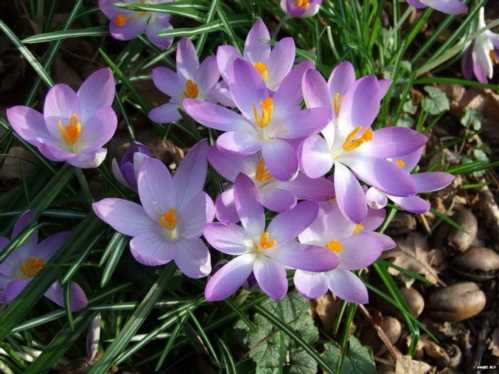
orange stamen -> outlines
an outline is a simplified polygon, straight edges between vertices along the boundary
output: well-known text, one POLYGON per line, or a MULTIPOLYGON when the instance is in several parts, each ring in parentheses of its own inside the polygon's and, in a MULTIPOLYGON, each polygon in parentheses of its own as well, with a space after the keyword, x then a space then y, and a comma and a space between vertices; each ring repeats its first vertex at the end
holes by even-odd
POLYGON ((253 112, 254 120, 257 126, 263 129, 267 127, 272 120, 273 108, 273 99, 269 96, 264 99, 264 100, 260 102, 261 114, 257 111, 256 105, 253 105, 253 112))
POLYGON ((259 72, 263 80, 266 81, 269 79, 269 74, 268 70, 267 65, 261 62, 258 62, 254 64, 254 68, 259 72))
POLYGON ((176 210, 175 208, 172 208, 160 216, 160 218, 159 222, 161 226, 169 230, 173 230, 175 229, 177 225, 177 221, 176 210))
POLYGON ((276 240, 272 240, 269 233, 268 232, 264 232, 260 237, 259 243, 258 243, 257 247, 258 251, 271 249, 277 245, 277 241, 276 240))
POLYGON ((19 269, 20 273, 26 278, 32 278, 36 276, 43 267, 44 267, 45 263, 42 259, 38 258, 39 257, 30 256, 22 263, 19 269))
POLYGON ((63 125, 61 121, 58 121, 57 126, 59 130, 62 137, 66 144, 70 145, 74 145, 79 139, 81 134, 81 124, 79 118, 74 112, 71 116, 67 125, 63 125))
POLYGON ((258 163, 257 162, 255 179, 259 182, 261 183, 265 183, 271 180, 272 176, 269 170, 266 168, 264 160, 262 159, 258 163))
POLYGON ((357 137, 357 135, 362 128, 357 126, 347 137, 343 145, 343 150, 349 152, 355 150, 363 144, 372 140, 374 135, 373 131, 369 128, 365 128, 364 131, 360 137, 357 137))
POLYGON ((341 242, 337 240, 332 240, 328 242, 325 245, 326 248, 335 253, 339 253, 343 251, 343 246, 341 242))
POLYGON ((128 22, 128 18, 127 16, 122 14, 118 14, 113 20, 116 26, 120 27, 124 27, 128 22))
POLYGON ((199 89, 197 84, 193 81, 189 79, 190 80, 187 80, 185 85, 184 96, 188 98, 195 99, 198 97, 199 93, 199 89))

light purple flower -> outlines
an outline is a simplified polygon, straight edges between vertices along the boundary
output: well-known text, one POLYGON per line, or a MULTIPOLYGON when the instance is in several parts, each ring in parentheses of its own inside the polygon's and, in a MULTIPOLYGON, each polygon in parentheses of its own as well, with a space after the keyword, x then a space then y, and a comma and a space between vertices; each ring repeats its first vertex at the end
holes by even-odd
POLYGON ((368 293, 364 283, 350 270, 357 270, 368 266, 374 262, 383 251, 395 247, 393 240, 387 236, 373 231, 383 223, 385 212, 381 210, 370 210, 361 224, 354 224, 343 216, 336 202, 332 201, 325 203, 321 203, 319 212, 315 221, 299 235, 299 241, 304 244, 316 246, 326 252, 333 252, 339 259, 339 265, 331 271, 319 273, 314 273, 298 270, 294 274, 294 283, 299 292, 309 298, 317 298, 326 293, 328 289, 340 298, 350 302, 363 304, 368 302, 368 293))
POLYGON ((132 237, 130 244, 131 253, 137 261, 147 266, 158 266, 166 264, 173 260, 182 272, 190 278, 200 278, 209 274, 211 270, 210 254, 205 244, 200 238, 206 223, 213 221, 214 209, 212 201, 203 190, 207 171, 206 155, 208 147, 204 141, 193 147, 179 167, 173 178, 166 167, 160 160, 149 158, 145 159, 138 175, 138 192, 141 204, 118 198, 107 198, 93 204, 93 208, 98 217, 110 225, 117 231, 132 237))
MULTIPOLYGON (((416 194, 408 196, 393 196, 382 192, 374 187, 371 187, 366 194, 367 201, 369 206, 374 209, 379 209, 383 208, 387 205, 388 199, 391 200, 403 209, 416 214, 422 214, 426 212, 430 209, 430 203, 416 195, 422 193, 427 193, 437 191, 446 187, 452 182, 454 178, 451 174, 443 172, 425 172, 421 173, 410 174, 416 186, 416 194)), ((416 166, 420 159, 424 150, 424 146, 410 154, 397 157, 393 157, 390 161, 400 168, 409 172, 416 166)))
POLYGON ((417 9, 421 9, 427 7, 429 7, 444 13, 452 15, 456 15, 465 13, 468 11, 468 7, 460 0, 407 0, 408 3, 413 6, 417 9))
POLYGON ((225 82, 230 85, 234 82, 237 73, 234 69, 234 63, 236 59, 242 58, 252 65, 259 74, 268 88, 273 91, 277 90, 284 79, 292 69, 295 59, 295 44, 293 38, 287 37, 280 40, 271 49, 271 39, 269 31, 263 21, 259 19, 254 24, 247 36, 244 47, 243 56, 232 46, 228 45, 223 45, 217 48, 217 58, 218 68, 225 82))
POLYGON ((302 99, 301 86, 301 79, 305 71, 311 68, 311 63, 304 62, 295 67, 284 80, 274 95, 267 89, 261 76, 247 61, 237 58, 234 64, 234 81, 229 87, 234 101, 241 113, 237 113, 221 106, 197 100, 184 99, 184 107, 187 113, 198 122, 208 127, 226 132, 217 138, 217 146, 221 149, 243 155, 252 155, 260 152, 267 168, 276 179, 283 180, 289 180, 298 171, 298 162, 296 146, 297 140, 306 138, 324 127, 328 120, 328 109, 318 108, 302 110, 300 104, 302 99))
POLYGON ((318 13, 322 2, 322 0, 281 0, 281 7, 285 13, 292 17, 304 18, 313 16, 318 13))
POLYGON ((223 253, 236 257, 226 264, 209 279, 205 289, 205 298, 209 301, 223 300, 233 294, 249 277, 253 273, 260 288, 270 297, 277 300, 282 298, 286 295, 288 286, 286 268, 301 269, 312 271, 323 271, 333 269, 337 264, 337 256, 330 252, 317 247, 311 247, 300 244, 296 240, 296 236, 312 223, 317 214, 318 206, 316 202, 301 202, 290 211, 277 215, 265 229, 265 221, 264 208, 257 200, 257 194, 255 186, 248 177, 242 174, 236 180, 234 192, 237 212, 242 225, 214 223, 207 225, 204 231, 204 236, 211 246, 223 253))
MULTIPOLYGON (((489 30, 485 30, 474 39, 463 56, 462 63, 463 74, 468 79, 472 79, 473 75, 482 83, 487 83, 489 79, 492 79, 494 72, 494 64, 499 63, 499 35, 489 30)), ((479 14, 479 18, 476 30, 477 31, 486 27, 485 18, 485 12, 484 7, 481 7, 479 14)))
MULTIPOLYGON (((8 304, 12 302, 44 267, 47 262, 49 261, 70 237, 71 233, 67 231, 54 234, 39 242, 38 239, 38 234, 36 230, 26 242, 7 257, 0 265, 0 303, 4 303, 8 304)), ((71 310, 78 311, 86 307, 88 300, 82 288, 77 283, 71 282, 71 310)), ((55 282, 44 294, 47 298, 59 306, 64 307, 64 292, 63 288, 59 282, 55 282)), ((20 217, 16 223, 12 233, 11 240, 13 240, 30 224, 33 219, 32 213, 28 211, 20 217)), ((4 237, 0 237, 0 252, 9 244, 10 240, 4 237)))
POLYGON ((96 71, 85 80, 76 93, 70 87, 64 84, 57 84, 50 89, 45 99, 43 114, 25 106, 17 106, 7 109, 7 116, 10 123, 19 136, 37 148, 44 156, 53 161, 63 161, 80 168, 94 168, 100 165, 106 156, 107 150, 103 147, 113 136, 117 127, 117 117, 111 106, 115 96, 115 81, 110 69, 106 68, 96 71))
POLYGON ((322 135, 313 135, 304 141, 301 148, 301 167, 305 174, 312 178, 320 177, 326 174, 334 167, 334 185, 339 207, 344 215, 356 223, 361 223, 367 215, 367 205, 364 191, 358 179, 369 185, 396 196, 414 195, 416 187, 408 172, 399 168, 386 159, 396 155, 407 154, 416 150, 426 142, 425 136, 413 130, 399 127, 384 128, 373 131, 371 126, 379 112, 381 100, 388 87, 388 81, 379 81, 375 76, 366 76, 356 81, 353 66, 349 63, 343 63, 334 69, 327 84, 318 71, 310 70, 305 73, 303 80, 304 99, 308 108, 327 108, 331 120, 322 131, 322 135))
POLYGON ((119 162, 113 158, 112 163, 112 171, 117 180, 125 186, 137 192, 137 176, 144 159, 152 156, 150 152, 146 146, 139 142, 133 142, 121 158, 119 162))
POLYGON ((152 76, 155 86, 162 92, 171 97, 169 102, 153 109, 149 114, 149 118, 156 123, 164 123, 175 122, 182 118, 179 111, 185 98, 201 100, 207 100, 216 101, 214 89, 219 79, 220 75, 218 71, 215 56, 207 57, 200 65, 195 48, 192 42, 186 38, 182 38, 178 44, 176 57, 177 67, 177 73, 166 67, 158 67, 153 69, 152 76))
POLYGON ((149 40, 156 46, 161 49, 166 49, 171 46, 173 39, 169 37, 161 37, 157 34, 172 28, 170 21, 170 15, 165 13, 138 11, 131 11, 123 8, 119 8, 114 5, 116 3, 138 3, 150 5, 166 3, 172 2, 172 0, 119 0, 99 0, 99 8, 106 16, 110 20, 109 29, 112 36, 116 39, 125 41, 133 39, 145 32, 149 40))
MULTIPOLYGON (((260 153, 248 156, 243 156, 219 150, 213 146, 208 153, 208 159, 210 163, 218 173, 228 180, 234 183, 238 175, 242 173, 248 176, 253 182, 256 188, 258 201, 266 208, 275 212, 284 212, 294 207, 298 200, 305 200, 320 201, 329 199, 335 195, 332 183, 325 178, 312 179, 300 172, 290 180, 284 181, 275 179, 265 165, 260 153)), ((224 223, 235 223, 238 219, 234 201, 233 187, 230 187, 217 197, 215 205, 217 219, 224 223)))

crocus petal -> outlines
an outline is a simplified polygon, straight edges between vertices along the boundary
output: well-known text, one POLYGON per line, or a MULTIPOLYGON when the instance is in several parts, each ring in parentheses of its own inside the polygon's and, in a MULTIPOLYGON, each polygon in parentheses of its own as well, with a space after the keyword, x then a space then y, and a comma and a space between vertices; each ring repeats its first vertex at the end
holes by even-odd
POLYGON ((42 259, 46 261, 50 260, 64 245, 72 236, 72 232, 68 231, 64 231, 51 235, 39 243, 35 246, 33 254, 42 259))
MULTIPOLYGON (((209 216, 208 211, 210 203, 209 201, 207 205, 207 199, 212 200, 205 192, 201 191, 188 200, 181 206, 177 205, 177 213, 181 221, 179 228, 181 237, 186 238, 195 238, 201 236, 205 225, 208 221, 209 216)), ((212 201, 210 205, 214 205, 212 201)))
POLYGON ((414 130, 400 127, 387 127, 375 131, 372 140, 363 145, 358 149, 364 154, 379 158, 390 158, 415 152, 425 144, 427 140, 426 136, 414 130))
POLYGON ((111 170, 115 178, 123 185, 129 188, 132 188, 126 180, 122 172, 118 162, 114 157, 111 162, 111 170))
POLYGON ((220 45, 217 50, 217 63, 219 71, 226 83, 233 83, 233 64, 236 58, 240 57, 239 53, 233 46, 227 45, 220 45))
POLYGON ((270 55, 270 35, 269 31, 264 23, 261 19, 258 19, 252 27, 249 32, 245 41, 244 52, 245 57, 249 59, 253 63, 262 62, 266 62, 270 55))
POLYGON ((249 249, 246 243, 248 239, 244 230, 239 226, 234 224, 226 225, 218 223, 213 223, 206 225, 203 235, 210 245, 221 252, 231 255, 240 255, 244 253, 249 249))
POLYGON ((290 72, 282 81, 277 91, 273 97, 275 108, 280 111, 287 111, 299 108, 302 100, 302 83, 304 75, 307 71, 316 71, 312 70, 314 66, 311 61, 306 60, 294 67, 290 72))
POLYGON ((339 298, 352 303, 363 304, 369 303, 368 292, 363 282, 354 274, 347 270, 338 268, 327 274, 329 289, 339 298))
POLYGON ((358 180, 347 167, 338 162, 335 163, 334 178, 334 182, 335 190, 338 206, 343 215, 355 223, 359 224, 364 220, 367 214, 367 204, 365 194, 358 180))
POLYGON ((234 81, 229 85, 233 100, 246 118, 253 119, 253 110, 256 106, 258 107, 261 101, 265 99, 268 94, 265 84, 261 76, 255 68, 250 63, 238 57, 234 62, 233 66, 234 74, 234 81))
POLYGON ((157 35, 160 33, 169 30, 173 28, 170 22, 170 16, 167 14, 153 16, 146 29, 146 34, 149 40, 157 47, 161 49, 166 49, 170 47, 173 42, 173 38, 169 37, 162 37, 157 35))
POLYGON ((268 296, 275 300, 280 300, 287 294, 288 285, 285 268, 280 264, 275 262, 268 258, 263 256, 258 256, 254 264, 254 275, 259 286, 268 296))
POLYGON ((274 139, 275 140, 268 141, 263 144, 262 155, 266 165, 272 176, 280 180, 288 180, 295 174, 298 169, 298 162, 296 149, 294 147, 284 140, 274 139))
POLYGON ((45 139, 50 137, 50 135, 45 124, 44 118, 42 114, 26 106, 15 106, 6 110, 8 120, 10 124, 19 136, 37 147, 39 143, 39 139, 45 139))
POLYGON ((156 231, 151 231, 143 233, 133 238, 130 242, 130 247, 133 257, 140 263, 146 266, 158 266, 166 264, 176 257, 176 242, 169 241, 162 237, 158 230, 156 231))
POLYGON ((329 90, 326 82, 320 73, 316 70, 311 70, 307 71, 303 77, 303 82, 302 87, 303 91, 303 95, 307 108, 317 108, 315 107, 331 108, 331 98, 329 90))
POLYGON ((373 231, 375 230, 383 224, 384 220, 385 220, 386 214, 385 210, 381 209, 368 209, 368 214, 366 218, 362 224, 364 226, 364 230, 369 231, 373 231))
POLYGON ((4 297, 7 304, 11 303, 24 289, 29 283, 30 283, 31 279, 19 279, 11 282, 7 284, 7 285, 4 292, 4 297))
POLYGON ((388 203, 388 199, 385 193, 373 187, 371 187, 367 190, 366 195, 367 204, 373 209, 380 209, 384 208, 387 204, 388 203))
POLYGON ((197 238, 195 239, 191 239, 178 241, 175 243, 176 247, 176 251, 175 262, 184 275, 190 278, 196 279, 204 277, 211 273, 211 259, 209 250, 201 239, 197 238))
POLYGON ((344 96, 349 89, 354 85, 355 81, 355 71, 353 66, 350 62, 346 61, 336 66, 332 72, 329 78, 328 82, 328 86, 331 97, 333 97, 337 94, 344 96))
POLYGON ((272 239, 276 239, 278 243, 285 243, 297 237, 299 233, 300 233, 314 221, 317 216, 319 207, 317 203, 309 201, 305 201, 298 204, 292 209, 290 211, 279 214, 269 223, 268 231, 272 239))
POLYGON ((431 206, 429 202, 421 198, 416 195, 401 197, 394 196, 390 196, 391 200, 393 201, 402 208, 407 211, 416 214, 422 214, 428 212, 431 206))
POLYGON ((416 185, 416 193, 425 193, 437 191, 445 188, 452 183, 455 177, 451 174, 443 172, 426 172, 422 173, 413 174, 412 177, 416 185))
POLYGON ((422 0, 421 2, 430 7, 447 14, 454 15, 464 14, 468 11, 468 7, 460 0, 422 0))
POLYGON ((234 223, 239 221, 239 219, 235 205, 234 196, 234 190, 235 189, 231 188, 218 195, 215 202, 216 213, 215 211, 217 220, 223 223, 234 223))
POLYGON ((200 141, 188 152, 186 157, 181 162, 173 178, 173 188, 175 192, 176 205, 180 208, 183 204, 188 202, 202 190, 205 183, 207 171, 207 159, 208 145, 206 141, 200 141))
POLYGON ((489 57, 487 53, 481 47, 480 49, 476 45, 473 49, 472 54, 473 70, 475 75, 479 82, 483 83, 487 83, 488 79, 491 75, 493 71, 493 67, 489 57))
POLYGON ((327 125, 330 117, 330 109, 326 108, 312 108, 290 113, 283 118, 282 132, 279 133, 280 137, 287 139, 294 139, 305 138, 315 133, 317 133, 327 125))
POLYGON ((362 157, 351 157, 345 160, 345 162, 364 182, 377 188, 391 195, 402 196, 413 195, 416 191, 415 183, 409 173, 399 168, 393 163, 383 159, 362 157))
POLYGON ((88 149, 92 149, 99 148, 106 144, 113 136, 116 131, 118 123, 117 116, 111 106, 107 107, 102 107, 95 111, 82 127, 81 136, 79 142, 81 146, 81 152, 84 152, 88 149))
POLYGON ((211 301, 217 301, 225 299, 235 293, 247 279, 253 270, 254 255, 250 254, 245 254, 240 256, 239 256, 229 262, 214 274, 208 281, 204 292, 206 300, 211 301))
POLYGON ((418 164, 425 149, 424 145, 423 147, 421 147, 415 151, 405 155, 398 155, 391 160, 397 162, 397 160, 400 160, 404 162, 401 164, 406 164, 401 168, 409 172, 411 172, 417 165, 418 164))
POLYGON ((88 147, 91 148, 83 152, 79 153, 74 156, 70 158, 66 159, 66 162, 73 166, 84 169, 87 168, 96 168, 105 160, 107 153, 107 149, 101 148, 97 149, 88 147))
POLYGON ((80 115, 80 109, 79 98, 72 88, 65 84, 57 84, 49 90, 45 99, 43 113, 48 131, 51 133, 54 138, 59 139, 61 138, 60 131, 57 125, 59 121, 66 123, 72 114, 80 115))
POLYGON ((129 236, 137 236, 149 232, 153 227, 153 223, 140 205, 127 200, 115 198, 106 198, 98 202, 93 203, 92 207, 96 215, 102 220, 113 227, 117 231, 129 236))
POLYGON ((44 156, 50 160, 55 161, 65 161, 75 157, 76 155, 75 153, 69 152, 59 148, 55 141, 52 139, 44 139, 42 143, 36 144, 38 149, 44 156))
POLYGON ((323 247, 302 245, 302 244, 296 242, 291 242, 277 248, 269 251, 269 256, 284 265, 291 268, 314 272, 319 272, 328 271, 338 266, 339 260, 337 256, 331 251, 324 249, 323 247))
POLYGON ((272 211, 277 212, 284 212, 292 208, 296 205, 297 200, 295 195, 291 192, 284 189, 278 188, 270 188, 263 187, 260 193, 260 200, 263 206, 272 211))
POLYGON ((182 117, 179 111, 179 106, 176 104, 167 103, 154 108, 148 113, 149 119, 154 122, 159 124, 166 123, 171 123, 179 121, 182 117))
POLYGON ((109 68, 103 68, 96 71, 87 78, 82 84, 77 92, 78 100, 79 98, 82 120, 84 123, 93 116, 95 112, 104 107, 111 107, 115 94, 115 81, 112 72, 109 68))
POLYGON ((181 74, 186 80, 189 79, 194 80, 195 74, 199 67, 199 62, 197 54, 194 46, 191 40, 187 38, 182 38, 178 44, 177 49, 176 61, 177 65, 177 72, 181 74))
POLYGON ((226 179, 232 182, 234 182, 239 173, 249 174, 254 171, 258 160, 258 156, 244 156, 221 150, 216 147, 211 147, 208 152, 208 161, 215 170, 226 179))
POLYGON ((308 200, 319 201, 328 200, 334 196, 334 190, 333 183, 329 179, 323 178, 310 178, 300 172, 297 177, 288 182, 285 188, 290 191, 294 193, 298 199, 303 199, 308 200))
POLYGON ((416 8, 417 9, 425 8, 427 6, 419 0, 407 0, 408 4, 416 8))
POLYGON ((342 241, 343 250, 339 254, 342 269, 355 270, 369 266, 380 256, 383 249, 383 243, 378 237, 372 236, 365 232, 361 232, 342 241))
POLYGON ((373 240, 377 241, 381 246, 383 252, 384 251, 389 250, 395 248, 397 245, 395 241, 387 235, 381 234, 377 232, 373 232, 365 231, 365 234, 374 238, 373 240))
POLYGON ((183 88, 182 83, 179 77, 175 72, 168 68, 164 67, 157 67, 152 70, 152 77, 154 85, 162 92, 167 95, 171 97, 177 97, 181 96, 183 88))
POLYGON ((339 116, 339 120, 341 124, 348 124, 354 126, 369 127, 374 121, 379 112, 380 106, 379 87, 377 78, 371 75, 359 79, 351 89, 347 92, 341 105, 341 110, 339 116), (358 109, 362 107, 362 111, 358 109))
POLYGON ((254 184, 245 174, 240 174, 236 179, 234 187, 234 193, 236 209, 242 225, 244 227, 251 237, 258 237, 263 232, 265 225, 265 221, 264 210, 262 206, 258 201, 258 194, 254 184))
POLYGON ((218 70, 216 59, 214 56, 207 57, 201 64, 199 68, 195 75, 195 80, 199 85, 201 92, 205 94, 209 93, 212 88, 213 88, 220 78, 220 74, 218 70))
POLYGON ((268 65, 269 78, 267 82, 268 87, 273 90, 277 89, 282 81, 289 73, 294 63, 295 55, 295 46, 294 39, 290 37, 286 37, 276 43, 270 55, 268 65))
POLYGON ((312 135, 303 142, 301 149, 301 168, 306 175, 311 178, 318 178, 327 174, 331 169, 334 163, 331 156, 331 152, 326 141, 320 135, 312 135))
MULTIPOLYGON (((11 238, 14 239, 25 229, 31 224, 34 219, 34 215, 33 211, 29 210, 26 211, 20 215, 16 222, 12 231, 11 238)), ((31 241, 31 239, 35 239, 35 244, 38 240, 38 233, 36 230, 30 238, 31 241)))
POLYGON ((183 108, 194 120, 207 127, 222 131, 235 131, 239 130, 245 126, 252 126, 240 115, 233 111, 218 105, 204 101, 189 99, 183 99, 183 108))
MULTIPOLYGON (((88 300, 86 295, 83 289, 75 282, 71 282, 70 297, 70 304, 72 312, 77 312, 85 308, 88 304, 88 300)), ((64 289, 59 282, 54 282, 51 286, 44 294, 47 298, 56 304, 61 307, 65 307, 64 298, 64 289)))
POLYGON ((137 178, 139 195, 141 203, 146 213, 154 222, 158 222, 160 216, 172 208, 176 206, 175 201, 176 195, 173 182, 170 173, 164 164, 159 160, 153 158, 149 158, 144 161, 141 169, 138 174, 137 178))
POLYGON ((128 20, 124 26, 119 26, 112 20, 110 21, 109 28, 111 35, 116 39, 124 41, 130 40, 135 38, 146 30, 147 24, 144 18, 134 14, 131 12, 127 14, 128 20))
POLYGON ((230 131, 225 133, 218 137, 217 142, 217 147, 223 150, 230 152, 236 153, 242 155, 253 155, 261 149, 262 145, 260 140, 258 139, 256 131, 251 127, 242 130, 236 131, 230 131))
POLYGON ((294 277, 294 283, 296 288, 301 294, 310 299, 314 299, 318 298, 323 295, 328 291, 328 286, 327 277, 325 273, 316 273, 308 272, 300 270, 296 270, 294 277))

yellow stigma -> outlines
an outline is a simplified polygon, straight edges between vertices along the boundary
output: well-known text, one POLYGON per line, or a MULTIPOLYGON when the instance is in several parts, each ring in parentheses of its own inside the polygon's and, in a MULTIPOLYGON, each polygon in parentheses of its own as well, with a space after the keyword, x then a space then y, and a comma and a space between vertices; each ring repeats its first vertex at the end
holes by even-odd
POLYGON ((489 54, 490 60, 491 60, 493 64, 499 64, 499 57, 496 51, 494 50, 490 50, 489 54))
POLYGON ((261 62, 258 62, 254 64, 254 68, 259 72, 261 76, 264 81, 267 81, 269 77, 269 74, 268 69, 266 64, 261 62))
POLYGON ((45 263, 42 259, 38 258, 39 257, 30 256, 22 263, 19 269, 19 270, 23 277, 28 278, 32 278, 36 276, 43 267, 44 267, 45 263))
POLYGON ((115 16, 114 20, 113 20, 116 26, 120 27, 124 27, 128 22, 128 18, 127 16, 122 14, 119 14, 115 16))
POLYGON ((395 161, 396 166, 401 169, 406 167, 406 162, 403 160, 399 159, 395 161))
POLYGON ((272 120, 273 106, 273 99, 269 96, 264 99, 264 100, 260 102, 261 112, 260 114, 254 104, 253 107, 253 113, 255 124, 262 129, 267 127, 272 120))
POLYGON ((266 167, 263 159, 257 162, 255 179, 259 182, 261 183, 265 183, 271 180, 272 176, 270 172, 266 167))
POLYGON ((357 234, 361 233, 364 229, 364 226, 361 224, 356 224, 353 229, 353 234, 357 234))
POLYGON ((342 252, 343 248, 343 246, 341 242, 337 240, 332 240, 328 242, 325 245, 326 248, 335 253, 339 253, 342 252))
POLYGON ((259 241, 257 245, 257 249, 260 250, 258 251, 271 249, 277 245, 277 241, 270 238, 270 234, 268 232, 264 232, 260 237, 259 241))
POLYGON ((295 0, 295 2, 296 6, 304 9, 308 8, 310 4, 310 0, 295 0))
POLYGON ((71 116, 67 125, 63 125, 61 121, 58 121, 57 126, 59 130, 62 137, 66 144, 70 145, 74 145, 79 139, 81 134, 81 124, 79 118, 74 112, 71 116))
POLYGON ((161 226, 169 230, 173 230, 175 229, 177 225, 177 221, 176 210, 175 208, 172 208, 160 216, 160 218, 159 222, 161 226))
POLYGON ((341 109, 341 106, 343 98, 341 94, 337 92, 334 96, 332 100, 332 106, 334 111, 336 115, 338 115, 341 109))
POLYGON ((357 137, 357 135, 362 128, 363 127, 356 127, 347 137, 342 147, 344 151, 348 152, 352 151, 356 149, 366 142, 372 141, 374 135, 373 131, 369 128, 365 128, 363 134, 357 137))
POLYGON ((189 79, 190 80, 187 80, 185 85, 184 96, 188 98, 195 99, 198 97, 199 93, 199 89, 197 84, 193 81, 189 79))

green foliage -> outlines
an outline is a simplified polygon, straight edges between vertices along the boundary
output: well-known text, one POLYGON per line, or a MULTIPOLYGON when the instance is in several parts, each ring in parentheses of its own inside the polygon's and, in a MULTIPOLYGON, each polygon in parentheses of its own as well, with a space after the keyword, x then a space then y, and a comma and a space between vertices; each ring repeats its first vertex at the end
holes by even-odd
POLYGON ((428 86, 423 88, 427 92, 428 96, 425 96, 422 102, 422 109, 429 113, 433 115, 437 115, 449 110, 450 108, 450 104, 448 98, 442 90, 435 87, 428 86))
MULTIPOLYGON (((341 374, 375 374, 377 373, 372 354, 368 348, 361 345, 357 338, 351 336, 349 340, 349 346, 348 353, 344 356, 341 374)), ((336 367, 342 356, 342 350, 334 343, 325 343, 325 351, 322 355, 329 364, 336 367)))

